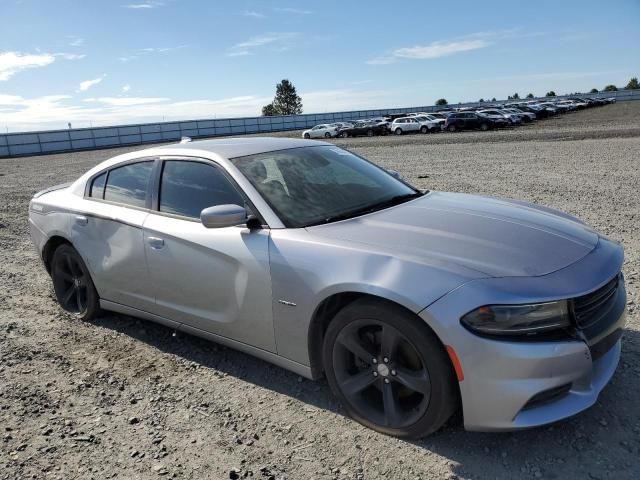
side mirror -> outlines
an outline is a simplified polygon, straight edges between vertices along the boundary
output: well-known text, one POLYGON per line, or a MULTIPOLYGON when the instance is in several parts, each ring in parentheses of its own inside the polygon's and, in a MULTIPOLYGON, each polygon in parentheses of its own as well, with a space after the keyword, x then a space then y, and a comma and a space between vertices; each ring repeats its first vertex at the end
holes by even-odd
POLYGON ((226 204, 205 208, 200 215, 201 223, 207 228, 222 228, 241 224, 247 221, 247 213, 245 208, 238 205, 230 204, 226 204))
POLYGON ((402 177, 400 173, 395 170, 389 169, 385 169, 390 175, 397 179, 402 180, 402 177))

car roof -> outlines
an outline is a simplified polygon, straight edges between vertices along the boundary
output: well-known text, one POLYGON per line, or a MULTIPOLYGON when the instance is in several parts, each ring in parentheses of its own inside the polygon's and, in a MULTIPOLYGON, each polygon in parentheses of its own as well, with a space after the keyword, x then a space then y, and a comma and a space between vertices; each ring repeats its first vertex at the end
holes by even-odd
POLYGON ((188 150, 190 149, 210 152, 227 159, 232 158, 279 150, 309 146, 318 146, 319 144, 332 145, 328 143, 310 140, 288 138, 258 137, 248 138, 245 137, 241 138, 228 138, 194 141, 183 143, 175 144, 159 147, 160 150, 188 150))

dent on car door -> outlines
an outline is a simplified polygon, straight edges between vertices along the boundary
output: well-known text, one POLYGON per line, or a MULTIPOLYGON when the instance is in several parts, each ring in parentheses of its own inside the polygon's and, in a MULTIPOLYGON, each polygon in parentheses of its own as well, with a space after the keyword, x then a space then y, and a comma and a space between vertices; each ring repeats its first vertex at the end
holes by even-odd
POLYGON ((219 168, 207 162, 180 160, 166 160, 158 184, 157 210, 150 213, 144 224, 145 245, 151 278, 156 297, 155 309, 153 313, 204 331, 220 335, 270 351, 275 351, 271 303, 271 282, 269 269, 268 230, 249 230, 245 225, 220 228, 206 228, 198 219, 203 208, 226 204, 244 204, 244 198, 219 168))
POLYGON ((85 260, 101 299, 148 311, 154 303, 154 295, 149 281, 144 249, 142 225, 147 215, 146 209, 149 183, 154 161, 143 161, 114 168, 91 179, 83 205, 82 213, 73 214, 71 220, 71 239, 74 246, 85 260))

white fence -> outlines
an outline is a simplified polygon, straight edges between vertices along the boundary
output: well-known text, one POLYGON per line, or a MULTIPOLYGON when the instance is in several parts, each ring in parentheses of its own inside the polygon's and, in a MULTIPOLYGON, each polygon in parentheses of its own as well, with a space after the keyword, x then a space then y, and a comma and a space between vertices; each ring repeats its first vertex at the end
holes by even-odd
MULTIPOLYGON (((369 110, 285 116, 212 119, 105 127, 4 134, 0 134, 0 158, 67 152, 176 141, 185 136, 193 138, 207 138, 219 136, 274 132, 309 128, 317 124, 360 119, 387 115, 420 111, 432 111, 443 107, 427 106, 418 107, 369 110)), ((640 100, 640 90, 622 90, 615 92, 603 92, 595 94, 581 94, 580 97, 615 97, 617 101, 640 100)), ((454 106, 475 106, 479 103, 467 103, 454 106)))

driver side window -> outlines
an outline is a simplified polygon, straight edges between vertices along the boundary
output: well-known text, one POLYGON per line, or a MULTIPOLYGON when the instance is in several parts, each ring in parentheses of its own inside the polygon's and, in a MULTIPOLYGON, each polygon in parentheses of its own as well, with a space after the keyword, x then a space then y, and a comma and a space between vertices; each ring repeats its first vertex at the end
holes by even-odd
POLYGON ((214 206, 228 204, 245 205, 243 197, 221 171, 215 166, 202 162, 175 160, 164 161, 160 184, 159 199, 159 210, 163 212, 198 219, 203 209, 214 206))

